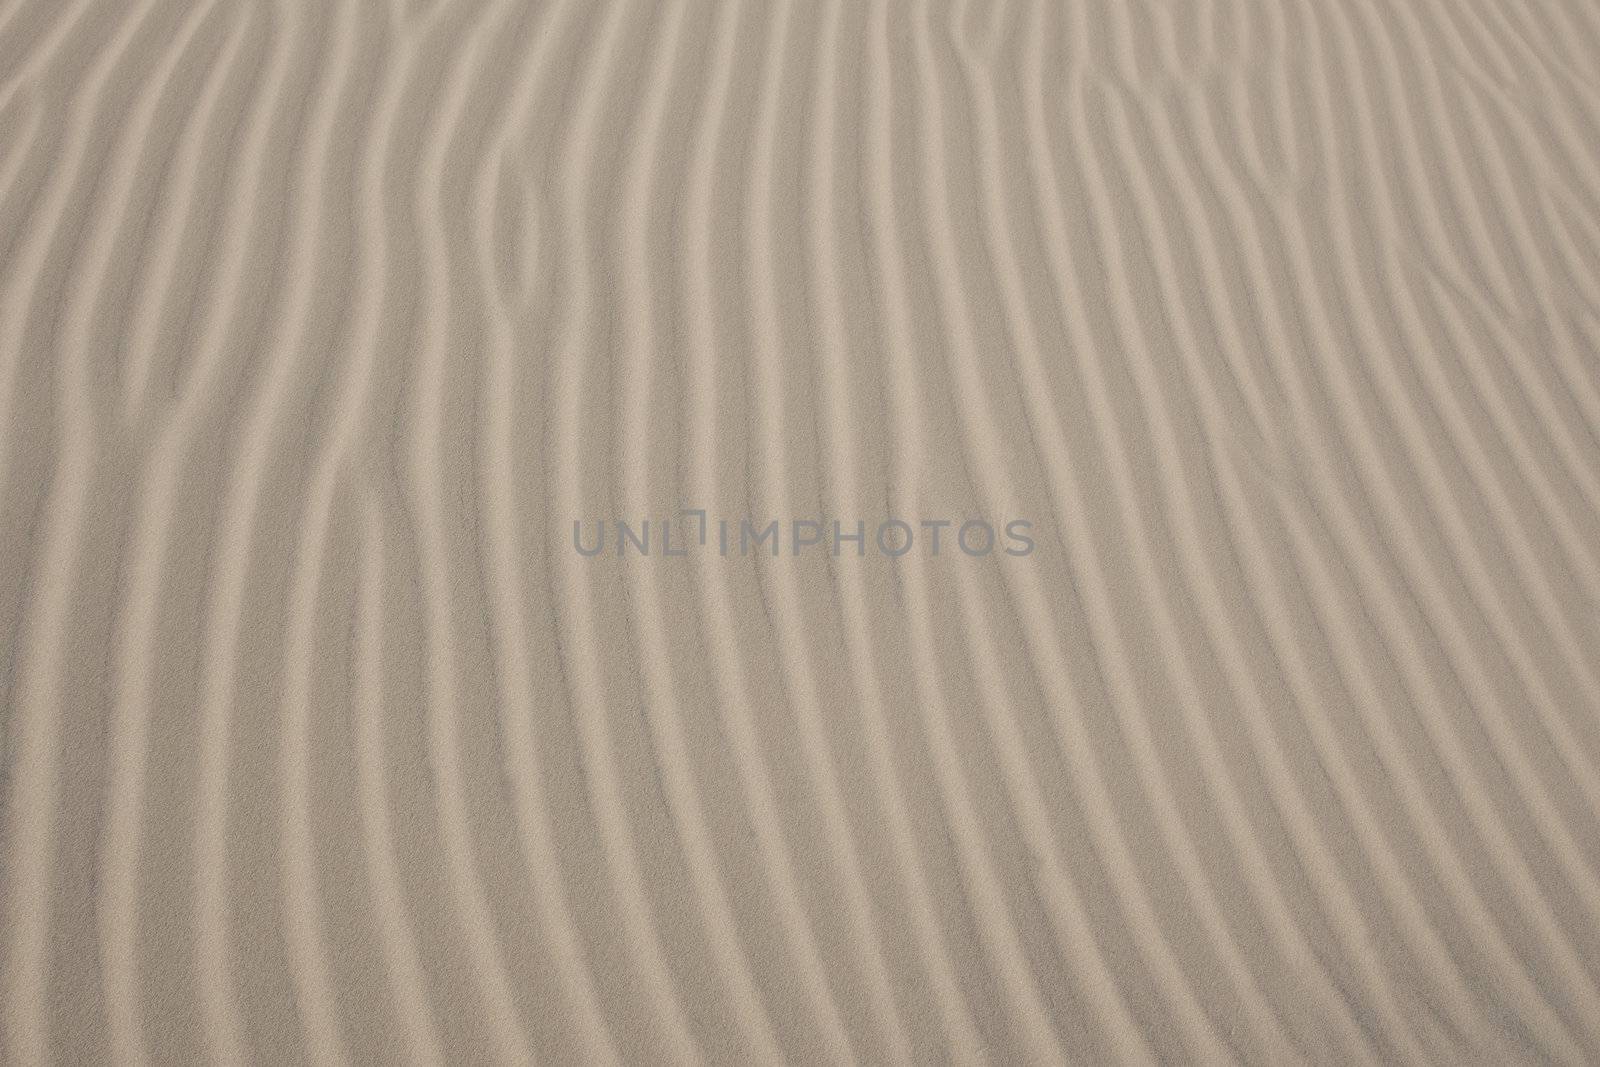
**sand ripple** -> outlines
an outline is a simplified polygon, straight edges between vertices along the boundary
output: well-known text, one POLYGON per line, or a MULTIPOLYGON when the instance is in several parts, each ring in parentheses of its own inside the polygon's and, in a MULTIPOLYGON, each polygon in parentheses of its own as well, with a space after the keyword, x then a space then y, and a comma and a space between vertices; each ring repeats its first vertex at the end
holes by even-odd
POLYGON ((0 1063, 916 1062, 1591 1063, 1600 1059, 1600 137, 1600 9, 1579 0, 388 0, 0 0, 0 1063), (900 556, 834 541, 792 552, 797 523, 909 521, 918 547, 900 556), (1035 551, 974 555, 954 547, 963 521, 1030 520, 1035 551), (649 521, 653 552, 574 551, 573 524, 649 521), (778 554, 718 551, 718 520, 780 521, 778 554), (951 520, 938 556, 921 520, 951 520))

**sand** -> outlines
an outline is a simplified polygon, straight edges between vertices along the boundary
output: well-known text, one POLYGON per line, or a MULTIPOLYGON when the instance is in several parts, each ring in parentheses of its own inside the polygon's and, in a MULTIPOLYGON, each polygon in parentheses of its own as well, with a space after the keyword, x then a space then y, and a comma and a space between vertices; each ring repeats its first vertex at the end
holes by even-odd
POLYGON ((0 0, 0 1063, 1596 1063, 1600 1053, 1600 8, 1585 0, 262 0, 0 0))

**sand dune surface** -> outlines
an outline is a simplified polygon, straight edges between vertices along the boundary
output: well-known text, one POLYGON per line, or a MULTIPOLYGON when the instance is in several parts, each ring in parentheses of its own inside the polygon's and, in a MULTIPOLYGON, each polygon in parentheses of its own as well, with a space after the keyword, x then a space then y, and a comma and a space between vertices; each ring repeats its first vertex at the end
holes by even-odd
POLYGON ((905 1063, 1499 1064, 1600 1063, 1600 6, 1575 0, 0 0, 0 1062, 8 1064, 905 1063))

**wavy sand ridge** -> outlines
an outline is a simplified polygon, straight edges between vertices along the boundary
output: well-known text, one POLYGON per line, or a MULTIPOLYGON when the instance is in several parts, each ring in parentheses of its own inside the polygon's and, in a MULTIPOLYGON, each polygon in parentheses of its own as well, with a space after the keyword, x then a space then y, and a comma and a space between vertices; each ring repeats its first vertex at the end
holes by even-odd
POLYGON ((1600 12, 1580 0, 814 0, 0 1, 0 1063, 878 1062, 1592 1063, 1600 1060, 1600 84, 1600 12), (1032 521, 1033 552, 968 555, 954 539, 967 519, 1032 521), (739 520, 782 520, 779 554, 738 551, 739 520), (871 532, 907 519, 918 541, 896 557, 871 532), (615 520, 654 527, 652 552, 623 551, 615 520), (611 537, 597 556, 574 548, 573 522, 611 537), (868 530, 863 545, 829 539, 833 519, 868 530), (954 519, 933 556, 925 520, 954 519), (792 550, 807 519, 822 543, 792 550))

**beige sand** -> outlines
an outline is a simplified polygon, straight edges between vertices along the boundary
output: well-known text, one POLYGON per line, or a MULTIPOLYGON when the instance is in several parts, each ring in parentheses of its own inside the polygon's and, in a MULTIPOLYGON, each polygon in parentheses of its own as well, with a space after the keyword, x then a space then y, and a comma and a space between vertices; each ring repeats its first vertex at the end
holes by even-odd
POLYGON ((0 1063, 63 1063, 1581 1063, 1600 1058, 1600 6, 1577 0, 0 0, 0 1063), (953 541, 964 521, 1031 522, 1033 552, 969 554, 953 541), (737 550, 739 523, 781 521, 779 556, 737 550), (893 518, 916 535, 903 556, 873 542, 893 518), (614 538, 592 558, 574 549, 573 524, 614 538), (614 542, 652 521, 649 556, 614 542))

